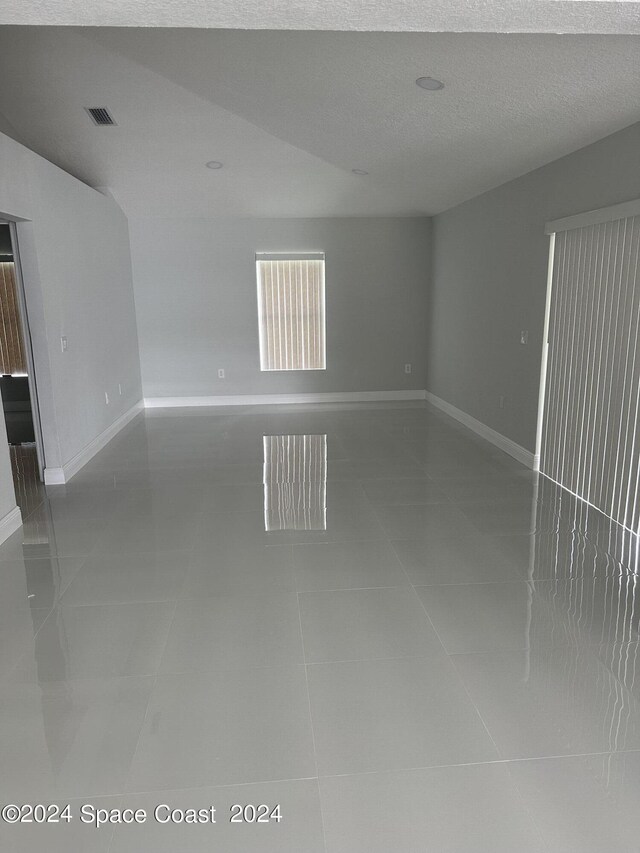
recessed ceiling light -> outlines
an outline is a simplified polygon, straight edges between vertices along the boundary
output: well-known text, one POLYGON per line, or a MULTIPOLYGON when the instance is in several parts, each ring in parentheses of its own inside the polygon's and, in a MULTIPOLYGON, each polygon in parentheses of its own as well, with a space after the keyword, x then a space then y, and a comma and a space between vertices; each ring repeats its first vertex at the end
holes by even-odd
POLYGON ((429 76, 424 76, 426 77, 421 77, 416 80, 416 84, 420 87, 426 90, 434 91, 440 90, 444 88, 444 83, 437 79, 429 76))
POLYGON ((352 169, 353 174, 361 176, 365 176, 369 174, 369 172, 365 170, 356 168, 352 169))
POLYGON ((206 168, 217 170, 223 168, 223 163, 219 161, 210 161, 206 163, 206 168))

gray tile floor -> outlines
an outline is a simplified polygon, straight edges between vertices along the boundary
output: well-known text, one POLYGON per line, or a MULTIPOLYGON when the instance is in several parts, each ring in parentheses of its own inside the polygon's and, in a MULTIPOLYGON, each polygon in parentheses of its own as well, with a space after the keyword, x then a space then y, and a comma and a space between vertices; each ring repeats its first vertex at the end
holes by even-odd
POLYGON ((0 822, 1 851, 88 853, 205 853, 502 853, 630 853, 640 851, 640 609, 633 551, 598 515, 423 403, 148 411, 139 417, 66 486, 44 490, 20 481, 25 527, 0 547, 0 799, 4 803, 69 803, 74 820, 53 824, 0 822), (146 809, 145 824, 108 823, 96 829, 78 818, 87 803, 114 817, 125 809, 146 809), (181 810, 216 808, 216 823, 160 823, 152 814, 161 803, 181 810), (264 466, 264 436, 326 436, 326 440, 271 443, 295 448, 275 465, 264 466), (232 805, 281 807, 265 822, 229 822, 232 805))

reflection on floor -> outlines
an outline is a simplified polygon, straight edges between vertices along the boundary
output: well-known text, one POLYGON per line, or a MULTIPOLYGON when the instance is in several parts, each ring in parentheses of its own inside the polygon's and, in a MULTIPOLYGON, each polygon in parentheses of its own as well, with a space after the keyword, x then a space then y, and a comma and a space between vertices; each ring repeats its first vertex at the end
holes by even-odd
POLYGON ((285 530, 326 530, 327 440, 327 435, 277 435, 264 437, 264 506, 266 531, 285 530))
POLYGON ((40 480, 36 448, 35 444, 24 444, 20 445, 10 445, 10 453, 13 477, 17 503, 24 518, 43 502, 46 496, 44 487, 40 480))
POLYGON ((140 416, 66 486, 49 488, 44 501, 32 500, 23 530, 0 547, 0 767, 0 802, 71 804, 72 824, 0 824, 0 849, 14 851, 296 853, 411 853, 415 851, 629 853, 638 849, 640 834, 640 645, 636 537, 618 535, 601 516, 424 404, 364 405, 150 411, 140 416), (97 830, 78 821, 78 809, 87 802, 103 808, 145 808, 150 818, 140 826, 108 824, 97 830), (160 824, 152 812, 162 802, 181 809, 217 806, 216 824, 160 824), (229 808, 234 804, 280 806, 281 821, 229 823, 229 808))

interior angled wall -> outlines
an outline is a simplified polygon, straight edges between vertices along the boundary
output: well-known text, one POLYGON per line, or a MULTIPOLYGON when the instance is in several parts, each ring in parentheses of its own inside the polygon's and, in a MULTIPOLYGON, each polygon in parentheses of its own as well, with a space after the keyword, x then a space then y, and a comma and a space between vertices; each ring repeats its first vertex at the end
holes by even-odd
POLYGON ((534 452, 547 274, 549 238, 543 233, 546 221, 640 197, 640 124, 636 124, 434 217, 432 280, 428 315, 427 390, 530 451, 534 452), (520 344, 520 331, 529 331, 528 345, 520 344))
POLYGON ((141 388, 137 332, 133 294, 127 220, 114 200, 92 189, 7 136, 0 134, 0 217, 18 220, 17 231, 33 345, 47 469, 61 468, 83 452, 105 431, 141 400, 141 388), (67 337, 68 349, 62 353, 61 336, 67 337))

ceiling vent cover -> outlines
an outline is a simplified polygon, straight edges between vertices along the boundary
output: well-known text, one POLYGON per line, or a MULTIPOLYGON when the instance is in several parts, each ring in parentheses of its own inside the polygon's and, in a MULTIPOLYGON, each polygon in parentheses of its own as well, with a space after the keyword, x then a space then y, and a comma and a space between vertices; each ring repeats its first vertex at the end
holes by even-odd
POLYGON ((105 107, 87 107, 85 109, 95 125, 102 126, 115 126, 116 124, 108 109, 105 107))

